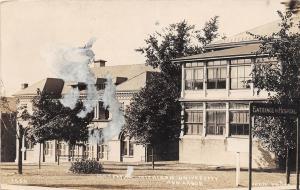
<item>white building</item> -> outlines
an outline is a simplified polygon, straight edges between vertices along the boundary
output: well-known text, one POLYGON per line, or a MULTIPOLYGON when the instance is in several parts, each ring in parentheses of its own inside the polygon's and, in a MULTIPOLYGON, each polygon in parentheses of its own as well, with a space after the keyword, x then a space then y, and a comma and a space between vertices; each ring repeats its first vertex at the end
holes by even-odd
MULTIPOLYGON (((135 162, 147 161, 147 156, 152 156, 147 154, 147 148, 142 145, 137 144, 132 140, 122 134, 120 134, 104 144, 105 143, 98 143, 81 142, 81 145, 71 146, 64 142, 48 141, 41 145, 43 162, 56 162, 59 156, 59 161, 70 161, 77 158, 93 159, 102 161, 135 162)), ((105 80, 106 74, 110 74, 113 78, 117 90, 116 95, 118 100, 122 106, 122 110, 126 111, 126 106, 128 106, 133 95, 146 85, 146 81, 150 78, 152 73, 158 71, 142 64, 130 65, 106 66, 105 61, 101 60, 93 62, 92 71, 98 80, 95 83, 99 91, 104 91, 106 78, 105 80)), ((21 85, 23 89, 13 95, 19 99, 19 106, 26 106, 28 111, 32 113, 32 101, 33 96, 36 96, 38 87, 41 91, 64 95, 71 89, 73 84, 65 83, 62 79, 52 78, 47 78, 29 86, 26 84, 21 85)), ((99 101, 97 105, 94 109, 94 119, 90 126, 92 128, 105 128, 111 120, 112 116, 109 112, 102 107, 102 102, 99 101)), ((25 140, 23 140, 23 158, 24 162, 38 162, 39 158, 39 144, 33 145, 25 140)), ((80 95, 83 99, 85 96, 85 91, 83 89, 80 95)), ((27 124, 19 120, 23 125, 27 125, 27 124)), ((17 155, 16 162, 18 158, 18 150, 17 155)))
MULTIPOLYGON (((179 161, 183 163, 196 163, 212 165, 235 165, 236 161, 236 152, 240 152, 241 163, 241 167, 248 167, 249 104, 254 101, 266 101, 269 95, 265 92, 258 93, 252 84, 248 85, 244 82, 249 79, 254 61, 272 62, 277 60, 269 60, 265 58, 257 58, 255 54, 259 47, 260 43, 246 32, 237 35, 213 43, 208 46, 206 53, 175 59, 174 62, 182 64, 182 90, 181 94, 182 110, 182 133, 180 137, 179 161)), ((263 149, 257 138, 254 142, 253 153, 253 167, 275 167, 274 155, 263 149)), ((279 30, 279 20, 253 29, 248 31, 254 34, 267 35, 279 30)), ((299 22, 299 17, 295 17, 295 23, 299 22)), ((293 30, 297 31, 299 30, 296 26, 293 30)))

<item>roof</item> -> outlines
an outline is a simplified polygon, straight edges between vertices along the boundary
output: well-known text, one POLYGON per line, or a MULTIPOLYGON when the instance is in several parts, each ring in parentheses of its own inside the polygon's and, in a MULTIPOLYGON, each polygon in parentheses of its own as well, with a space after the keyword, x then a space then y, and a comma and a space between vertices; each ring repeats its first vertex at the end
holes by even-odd
POLYGON ((117 91, 137 91, 139 90, 145 86, 147 81, 151 76, 152 73, 155 73, 152 71, 146 71, 122 83, 116 87, 117 91))
POLYGON ((183 57, 175 59, 174 62, 192 60, 200 60, 217 59, 231 57, 252 56, 256 55, 255 54, 259 49, 260 44, 256 43, 257 44, 251 44, 238 47, 225 49, 223 50, 207 52, 207 53, 198 54, 190 56, 183 57))
POLYGON ((37 89, 39 89, 43 92, 54 94, 60 94, 62 91, 64 85, 64 81, 62 79, 54 78, 47 78, 37 82, 30 86, 15 93, 14 96, 29 95, 36 95, 37 93, 37 89))
MULTIPOLYGON (((250 33, 257 35, 261 35, 265 36, 266 35, 268 36, 275 32, 279 31, 280 30, 280 26, 281 20, 277 20, 251 29, 245 31, 232 36, 225 39, 220 40, 213 42, 209 45, 206 47, 209 49, 220 46, 225 46, 229 44, 233 44, 237 43, 241 44, 246 43, 253 42, 257 41, 254 37, 249 34, 250 33)), ((299 29, 296 24, 299 23, 300 19, 300 17, 298 16, 294 16, 296 17, 293 17, 294 26, 295 27, 291 28, 291 32, 295 33, 299 32, 299 29)))
POLYGON ((154 69, 150 66, 147 66, 143 64, 133 64, 129 65, 119 65, 111 66, 97 67, 91 68, 91 70, 97 78, 105 78, 109 73, 113 78, 120 77, 125 77, 128 79, 130 79, 144 72, 149 71, 158 71, 158 69, 154 69))
MULTIPOLYGON (((150 66, 146 66, 143 64, 134 64, 130 65, 117 65, 113 66, 95 67, 90 69, 94 74, 96 78, 106 78, 107 75, 111 75, 114 82, 123 82, 116 86, 118 91, 135 91, 143 87, 145 83, 147 76, 147 72, 158 72, 158 69, 154 69, 150 66)), ((64 94, 71 90, 71 85, 76 84, 73 82, 65 82, 61 79, 55 78, 46 78, 30 86, 15 93, 14 96, 36 95, 38 87, 42 91, 49 92, 57 94, 64 94)), ((84 91, 80 92, 84 94, 84 91)))

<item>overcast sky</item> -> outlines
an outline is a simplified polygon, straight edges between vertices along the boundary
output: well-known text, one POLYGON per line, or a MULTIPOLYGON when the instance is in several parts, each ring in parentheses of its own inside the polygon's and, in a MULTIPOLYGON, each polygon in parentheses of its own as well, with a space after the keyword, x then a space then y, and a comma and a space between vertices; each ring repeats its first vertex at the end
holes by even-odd
POLYGON ((215 15, 220 16, 220 33, 230 36, 278 19, 276 10, 284 10, 284 6, 280 4, 281 0, 168 0, 149 0, 141 1, 134 0, 120 1, 114 0, 110 1, 98 0, 40 0, 30 1, 21 0, 1 3, 1 76, 8 96, 19 90, 21 83, 27 82, 31 84, 52 75, 41 55, 49 45, 64 44, 71 46, 81 46, 92 37, 98 38, 93 48, 97 58, 108 60, 107 65, 136 64, 143 64, 145 60, 143 56, 133 50, 142 46, 147 35, 168 25, 185 19, 191 24, 196 24, 200 29, 207 20, 215 15))

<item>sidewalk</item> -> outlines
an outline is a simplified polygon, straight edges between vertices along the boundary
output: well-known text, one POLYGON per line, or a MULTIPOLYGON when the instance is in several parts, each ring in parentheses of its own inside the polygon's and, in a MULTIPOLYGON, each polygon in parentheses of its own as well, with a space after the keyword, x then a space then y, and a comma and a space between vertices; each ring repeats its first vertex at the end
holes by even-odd
MULTIPOLYGON (((285 186, 274 186, 258 187, 252 187, 252 190, 295 190, 296 186, 295 188, 295 185, 287 185, 285 186)), ((241 187, 239 188, 230 188, 214 189, 208 189, 211 190, 248 190, 248 187, 241 187)))
POLYGON ((74 189, 58 188, 43 187, 33 186, 26 186, 12 185, 4 184, 0 184, 0 190, 76 190, 74 189))

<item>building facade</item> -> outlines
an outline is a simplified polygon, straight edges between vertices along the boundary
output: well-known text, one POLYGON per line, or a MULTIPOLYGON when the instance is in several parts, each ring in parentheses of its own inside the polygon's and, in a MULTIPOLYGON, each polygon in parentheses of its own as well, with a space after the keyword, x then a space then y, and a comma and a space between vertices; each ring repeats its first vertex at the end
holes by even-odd
MULTIPOLYGON (((147 154, 147 147, 140 144, 135 143, 134 139, 129 139, 126 135, 122 133, 110 139, 107 143, 90 141, 84 142, 79 142, 75 145, 72 146, 65 142, 59 142, 55 140, 46 142, 42 144, 38 144, 34 145, 24 138, 22 147, 23 159, 25 163, 35 162, 39 162, 39 153, 41 148, 41 158, 42 162, 58 162, 73 161, 77 159, 92 159, 100 161, 131 162, 143 162, 148 160, 152 156, 147 154)), ((95 84, 100 93, 103 93, 105 86, 106 79, 105 78, 108 74, 113 77, 113 81, 116 86, 116 96, 121 106, 121 110, 126 111, 126 107, 130 104, 131 99, 140 89, 146 85, 146 81, 149 80, 153 73, 158 71, 147 66, 139 64, 133 65, 105 66, 105 61, 101 60, 93 62, 91 69, 96 78, 95 84)), ((71 90, 75 83, 65 83, 63 80, 55 78, 48 78, 29 86, 26 84, 22 85, 22 89, 14 95, 19 101, 18 106, 26 107, 29 113, 32 113, 32 98, 37 95, 37 89, 61 95, 65 94, 71 90)), ((109 111, 103 108, 103 102, 97 100, 97 105, 94 109, 94 119, 89 125, 89 129, 102 129, 107 127, 113 116, 109 111)), ((85 90, 83 89, 80 93, 80 98, 85 99, 85 90)), ((18 122, 24 126, 29 125, 23 121, 18 122)), ((17 156, 18 158, 18 151, 16 151, 17 156)))
MULTIPOLYGON (((236 162, 236 157, 237 151, 240 155, 240 161, 241 167, 248 167, 249 131, 249 102, 266 101, 269 95, 265 92, 257 93, 257 89, 251 83, 247 83, 250 77, 254 62, 273 63, 277 61, 274 59, 269 59, 265 57, 259 57, 255 54, 259 49, 260 43, 246 32, 263 35, 270 35, 271 33, 279 30, 279 22, 276 21, 219 41, 212 43, 206 47, 207 51, 201 54, 175 59, 174 62, 182 65, 182 90, 181 94, 182 110, 182 120, 181 124, 182 132, 180 136, 179 161, 183 163, 195 163, 211 165, 227 166, 234 166, 236 162)), ((253 167, 257 168, 276 167, 274 155, 265 150, 257 139, 253 140, 253 167)), ((296 23, 299 17, 295 17, 296 23)), ((297 32, 297 27, 293 28, 297 32)))

